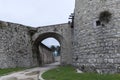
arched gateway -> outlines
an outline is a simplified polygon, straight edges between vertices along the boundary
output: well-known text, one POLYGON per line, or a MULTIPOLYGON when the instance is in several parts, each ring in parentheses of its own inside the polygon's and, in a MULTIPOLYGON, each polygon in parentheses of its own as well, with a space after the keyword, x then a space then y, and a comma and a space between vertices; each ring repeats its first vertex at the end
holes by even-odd
POLYGON ((75 0, 76 4, 75 7, 74 14, 70 16, 70 20, 72 16, 72 26, 66 23, 67 24, 61 24, 42 27, 36 28, 26 26, 18 24, 0 21, 0 68, 21 67, 27 67, 36 66, 40 65, 42 61, 41 58, 42 58, 38 48, 39 42, 40 42, 44 39, 50 37, 52 37, 58 40, 61 45, 61 64, 71 64, 86 72, 110 73, 120 73, 120 16, 119 12, 120 10, 120 1, 118 0, 75 0))
POLYGON ((71 53, 70 55, 71 51, 71 29, 69 25, 67 24, 63 24, 59 25, 54 25, 50 26, 42 27, 37 28, 37 30, 32 37, 33 47, 32 45, 33 51, 33 53, 38 56, 37 58, 38 64, 42 65, 41 64, 41 58, 38 47, 40 42, 45 39, 51 37, 52 37, 59 41, 59 42, 61 46, 61 56, 60 63, 63 64, 71 64, 72 60, 71 53))
MULTIPOLYGON (((69 24, 65 23, 66 24, 61 24, 48 26, 35 28, 27 26, 26 26, 19 24, 12 23, 0 21, 0 68, 5 68, 22 67, 27 67, 40 66, 42 63, 42 58, 44 58, 40 55, 45 53, 40 53, 40 50, 42 50, 46 52, 47 54, 45 47, 43 46, 41 47, 39 46, 42 40, 44 40, 46 38, 52 37, 59 41, 59 42, 61 46, 61 64, 71 64, 72 62, 71 45, 72 45, 71 38, 71 28, 69 24)), ((47 56, 48 59, 49 57, 49 55, 45 55, 47 56)))

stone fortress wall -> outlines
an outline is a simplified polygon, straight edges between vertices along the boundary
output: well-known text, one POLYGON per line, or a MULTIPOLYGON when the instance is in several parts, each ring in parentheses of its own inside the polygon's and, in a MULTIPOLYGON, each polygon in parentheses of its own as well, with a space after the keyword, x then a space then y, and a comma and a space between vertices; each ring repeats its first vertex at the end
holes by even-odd
POLYGON ((44 46, 39 44, 41 43, 41 41, 47 38, 52 37, 56 39, 60 42, 61 46, 61 63, 67 64, 71 64, 72 59, 71 56, 72 58, 70 51, 71 53, 71 29, 68 23, 62 24, 54 25, 43 27, 34 28, 29 26, 25 26, 20 24, 12 23, 8 22, 0 21, 0 68, 6 68, 23 67, 28 67, 41 66, 46 63, 50 63, 54 61, 53 60, 52 52, 44 46))
MULTIPOLYGON (((67 64, 72 64, 72 50, 71 52, 72 48, 71 45, 72 47, 72 29, 70 25, 71 24, 65 23, 62 24, 50 25, 49 26, 39 27, 37 28, 35 33, 32 37, 32 41, 38 44, 39 42, 40 41, 41 41, 47 38, 52 37, 56 39, 60 44, 61 49, 60 54, 61 57, 60 62, 62 65, 67 64)), ((36 50, 37 49, 33 50, 36 51, 36 50)), ((35 51, 34 53, 36 53, 35 51)))
POLYGON ((76 0, 75 10, 74 15, 74 26, 71 27, 71 25, 67 23, 63 24, 53 25, 42 27, 34 28, 26 26, 23 25, 0 21, 0 68, 17 67, 28 67, 37 66, 41 64, 42 64, 42 57, 39 50, 41 49, 38 44, 43 40, 49 37, 52 37, 56 39, 60 42, 61 48, 61 64, 70 64, 75 66, 86 72, 110 73, 119 73, 120 71, 120 16, 120 1, 118 0, 76 0), (109 22, 105 22, 101 21, 100 16, 99 18, 100 14, 101 13, 107 11, 111 14, 111 16, 109 22))
POLYGON ((33 64, 32 60, 32 58, 33 60, 32 55, 31 40, 29 32, 29 28, 31 27, 24 26, 19 24, 17 24, 6 22, 0 21, 0 68, 4 68, 19 67, 27 67, 32 65, 33 64))
POLYGON ((75 12, 74 25, 74 31, 73 50, 73 55, 74 53, 73 60, 73 64, 84 71, 96 72, 103 73, 116 73, 120 72, 120 6, 120 0, 76 0, 75 12), (101 12, 105 12, 103 11, 108 11, 110 12, 112 17, 111 18, 109 23, 100 22, 99 19, 99 16, 101 12), (99 24, 98 22, 99 21, 99 24))
POLYGON ((53 51, 49 48, 43 44, 41 43, 39 46, 39 50, 41 55, 42 61, 41 65, 42 63, 43 67, 45 64, 49 64, 54 62, 54 58, 53 51))

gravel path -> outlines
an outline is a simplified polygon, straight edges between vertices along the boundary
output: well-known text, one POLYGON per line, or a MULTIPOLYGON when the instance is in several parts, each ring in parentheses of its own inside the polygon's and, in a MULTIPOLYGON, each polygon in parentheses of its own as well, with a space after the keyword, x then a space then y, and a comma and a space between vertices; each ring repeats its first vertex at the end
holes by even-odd
POLYGON ((27 69, 28 70, 20 71, 20 72, 16 72, 8 75, 2 76, 0 77, 0 80, 39 80, 40 79, 40 80, 45 80, 41 78, 41 75, 44 72, 48 70, 57 67, 60 64, 57 62, 55 63, 45 65, 44 67, 37 67, 37 68, 33 68, 33 69, 27 69), (38 78, 39 78, 39 79, 38 78))

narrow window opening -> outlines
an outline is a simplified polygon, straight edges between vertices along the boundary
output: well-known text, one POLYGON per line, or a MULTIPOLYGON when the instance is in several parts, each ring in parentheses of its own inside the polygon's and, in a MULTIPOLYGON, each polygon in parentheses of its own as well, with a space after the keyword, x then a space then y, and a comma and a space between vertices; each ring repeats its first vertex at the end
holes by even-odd
POLYGON ((96 20, 96 26, 100 26, 101 24, 102 23, 98 20, 97 22, 96 20))

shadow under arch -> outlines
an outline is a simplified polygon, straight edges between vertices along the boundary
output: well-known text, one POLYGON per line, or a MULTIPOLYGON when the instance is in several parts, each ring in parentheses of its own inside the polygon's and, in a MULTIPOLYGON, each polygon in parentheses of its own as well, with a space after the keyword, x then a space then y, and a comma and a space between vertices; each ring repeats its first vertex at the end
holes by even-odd
MULTIPOLYGON (((62 53, 64 53, 63 48, 64 50, 65 45, 65 41, 63 37, 63 36, 60 35, 60 34, 52 32, 48 32, 46 33, 39 34, 39 35, 33 43, 32 50, 33 48, 32 52, 33 50, 33 55, 36 55, 37 59, 37 62, 39 66, 42 66, 42 62, 41 53, 39 51, 39 45, 41 42, 43 40, 47 38, 52 37, 56 39, 56 41, 57 39, 60 44, 60 49, 61 49, 60 53, 61 53, 60 57, 62 58, 62 53)), ((60 58, 60 62, 61 64, 61 60, 60 58)))

